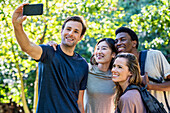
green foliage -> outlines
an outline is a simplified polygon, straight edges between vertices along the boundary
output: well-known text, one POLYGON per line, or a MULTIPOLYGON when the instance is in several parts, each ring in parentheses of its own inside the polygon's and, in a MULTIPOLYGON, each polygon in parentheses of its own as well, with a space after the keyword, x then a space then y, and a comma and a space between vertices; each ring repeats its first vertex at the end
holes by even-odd
POLYGON ((126 0, 126 3, 125 1, 124 3, 125 0, 119 0, 118 5, 119 7, 123 7, 125 11, 125 15, 123 19, 125 20, 123 21, 131 22, 132 21, 131 16, 135 14, 139 14, 141 12, 141 8, 147 6, 145 5, 150 5, 157 1, 158 0, 126 0))
POLYGON ((76 47, 76 51, 81 55, 89 62, 90 57, 93 51, 93 49, 97 41, 102 38, 115 38, 115 31, 118 27, 123 26, 130 26, 139 34, 140 44, 140 49, 147 48, 155 48, 161 50, 167 56, 170 52, 169 40, 170 34, 170 23, 169 25, 170 16, 168 0, 157 1, 153 0, 127 0, 125 3, 124 0, 71 0, 73 1, 65 0, 36 0, 1 0, 0 5, 0 60, 0 102, 7 103, 11 99, 22 106, 21 97, 21 84, 17 67, 18 63, 21 71, 21 75, 23 76, 26 98, 30 109, 34 108, 33 107, 34 84, 36 73, 36 69, 37 63, 21 50, 15 38, 12 23, 12 15, 14 11, 17 6, 24 2, 35 3, 44 3, 44 11, 43 15, 39 16, 33 16, 27 17, 27 20, 23 22, 24 29, 28 36, 31 41, 37 44, 42 44, 52 40, 58 43, 62 42, 61 41, 61 27, 66 17, 76 15, 83 15, 86 21, 88 29, 83 39, 76 47))
MULTIPOLYGON (((37 44, 46 43, 51 40, 53 40, 60 44, 61 40, 60 34, 61 30, 61 26, 66 18, 66 17, 76 15, 82 15, 86 20, 88 25, 88 29, 82 41, 77 45, 76 50, 79 53, 89 61, 92 51, 97 39, 108 37, 114 37, 114 29, 122 24, 116 21, 122 21, 121 19, 123 16, 121 11, 116 12, 116 1, 106 1, 102 0, 98 1, 92 1, 88 0, 84 1, 79 0, 79 1, 75 0, 71 1, 66 0, 64 1, 44 1, 46 0, 32 1, 30 0, 29 3, 44 3, 44 14, 41 16, 37 16, 27 17, 27 20, 23 22, 24 29, 28 36, 30 40, 37 44)), ((7 1, 2 1, 0 4, 0 9, 1 13, 0 18, 0 25, 1 29, 0 33, 2 34, 0 37, 0 55, 1 53, 0 62, 1 60, 0 67, 0 89, 2 89, 0 95, 0 102, 9 102, 10 98, 11 99, 22 106, 21 97, 21 84, 17 67, 18 63, 24 82, 25 92, 28 104, 30 109, 32 109, 33 103, 33 96, 36 65, 35 61, 31 59, 28 55, 22 52, 18 44, 14 35, 11 19, 12 19, 12 14, 16 7, 22 3, 27 1, 18 1, 20 2, 14 1, 9 0, 7 1)))
MULTIPOLYGON (((143 43, 140 44, 140 49, 144 49, 144 48, 148 49, 152 48, 153 49, 157 49, 163 52, 166 57, 169 53, 170 55, 170 22, 169 24, 170 18, 170 9, 168 4, 168 0, 161 0, 163 1, 156 2, 152 5, 148 5, 142 8, 141 13, 133 15, 131 18, 132 19, 131 26, 138 34, 139 37, 139 41, 143 43)), ((170 58, 167 60, 170 61, 170 58)))

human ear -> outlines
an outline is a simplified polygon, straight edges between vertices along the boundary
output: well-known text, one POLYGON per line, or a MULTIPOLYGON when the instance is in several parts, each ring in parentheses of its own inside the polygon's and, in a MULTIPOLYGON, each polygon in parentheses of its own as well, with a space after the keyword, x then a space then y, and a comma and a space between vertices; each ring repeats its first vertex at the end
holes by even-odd
POLYGON ((130 72, 128 74, 129 77, 132 77, 133 74, 130 72))
POLYGON ((80 39, 79 42, 83 37, 84 35, 82 35, 81 37, 80 35, 80 39))
POLYGON ((114 51, 112 54, 112 58, 115 58, 116 54, 114 51))
POLYGON ((135 39, 133 42, 132 40, 132 47, 136 48, 137 42, 135 39))

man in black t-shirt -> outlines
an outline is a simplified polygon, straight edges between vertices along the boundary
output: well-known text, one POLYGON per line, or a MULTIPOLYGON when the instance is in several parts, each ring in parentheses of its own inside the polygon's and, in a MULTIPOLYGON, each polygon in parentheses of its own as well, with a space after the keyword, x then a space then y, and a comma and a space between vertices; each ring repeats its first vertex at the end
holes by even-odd
POLYGON ((79 99, 83 99, 79 96, 86 87, 88 71, 88 66, 86 61, 78 54, 74 52, 77 43, 82 39, 84 34, 86 30, 86 26, 82 17, 76 16, 68 17, 65 21, 62 27, 61 34, 61 40, 62 38, 61 44, 56 47, 58 51, 54 51, 52 47, 44 45, 37 45, 31 42, 24 31, 22 25, 22 23, 27 17, 22 15, 23 9, 24 4, 16 9, 13 14, 12 21, 16 38, 22 50, 28 54, 37 61, 39 61, 39 79, 38 100, 37 113, 48 113, 46 112, 55 113, 79 113, 80 111, 78 108, 79 99))

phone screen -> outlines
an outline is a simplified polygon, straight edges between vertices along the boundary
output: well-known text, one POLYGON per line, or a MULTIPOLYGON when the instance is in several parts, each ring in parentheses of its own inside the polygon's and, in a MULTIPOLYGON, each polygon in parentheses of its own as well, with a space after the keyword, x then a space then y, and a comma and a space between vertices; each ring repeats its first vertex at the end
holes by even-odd
POLYGON ((23 10, 23 15, 31 16, 32 15, 42 15, 43 13, 43 4, 30 4, 28 5, 24 5, 23 10))

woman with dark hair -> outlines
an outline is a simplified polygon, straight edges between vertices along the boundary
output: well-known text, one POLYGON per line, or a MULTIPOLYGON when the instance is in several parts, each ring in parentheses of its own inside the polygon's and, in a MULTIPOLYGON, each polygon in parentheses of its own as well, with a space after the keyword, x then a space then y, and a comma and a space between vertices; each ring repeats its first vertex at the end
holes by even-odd
POLYGON ((113 113, 114 111, 114 101, 115 97, 113 89, 115 86, 115 85, 112 80, 112 76, 111 69, 113 64, 113 60, 116 54, 115 44, 113 39, 109 38, 103 38, 96 44, 93 55, 92 55, 90 64, 89 65, 89 72, 88 76, 87 87, 85 91, 84 98, 84 104, 85 112, 88 113, 113 113))
POLYGON ((117 107, 116 111, 114 112, 117 113, 119 111, 122 113, 147 113, 146 109, 142 101, 140 94, 137 89, 128 90, 128 91, 124 93, 124 92, 128 86, 132 84, 140 87, 141 82, 142 84, 142 79, 140 75, 140 68, 137 59, 134 54, 128 53, 121 53, 116 56, 113 64, 112 73, 112 80, 115 82, 116 86, 116 92, 115 107, 117 107))

